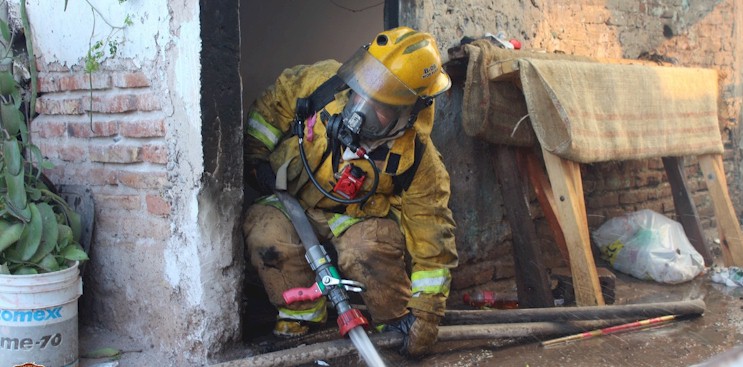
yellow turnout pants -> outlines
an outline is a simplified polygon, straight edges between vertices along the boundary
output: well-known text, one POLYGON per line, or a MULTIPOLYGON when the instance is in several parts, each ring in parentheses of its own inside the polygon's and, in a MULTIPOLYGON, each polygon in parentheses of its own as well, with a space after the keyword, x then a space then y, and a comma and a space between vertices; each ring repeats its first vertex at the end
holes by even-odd
MULTIPOLYGON (((322 212, 314 210, 309 212, 309 216, 323 243, 330 241, 338 253, 337 266, 343 278, 362 282, 367 290, 361 294, 374 323, 385 323, 404 316, 411 292, 411 286, 405 263, 405 241, 398 224, 393 220, 385 218, 370 218, 352 225, 338 237, 333 237, 322 212)), ((304 257, 305 250, 290 220, 278 209, 269 205, 254 204, 247 211, 243 225, 244 238, 251 264, 257 270, 272 304, 280 310, 280 317, 316 321, 307 316, 307 311, 316 317, 318 302, 299 302, 289 305, 285 304, 282 295, 285 290, 298 287, 307 288, 315 282, 315 275, 304 257)))

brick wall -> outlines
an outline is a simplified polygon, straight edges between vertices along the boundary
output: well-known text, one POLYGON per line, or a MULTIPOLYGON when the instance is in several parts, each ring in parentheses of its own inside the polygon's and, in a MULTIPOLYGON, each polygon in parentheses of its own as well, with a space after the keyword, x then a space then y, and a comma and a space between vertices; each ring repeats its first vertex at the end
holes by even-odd
POLYGON ((83 185, 91 190, 95 203, 95 229, 84 281, 86 290, 81 301, 81 322, 126 330, 140 330, 145 319, 134 317, 140 312, 146 312, 147 303, 134 302, 136 292, 130 288, 132 284, 163 283, 153 278, 162 272, 162 264, 152 252, 163 247, 172 237, 171 204, 169 194, 167 127, 158 96, 151 90, 151 82, 142 71, 134 71, 105 69, 92 75, 92 96, 89 76, 85 72, 39 63, 39 97, 36 107, 37 116, 31 123, 32 140, 56 167, 45 172, 55 185, 83 185), (113 312, 111 307, 117 304, 131 305, 113 312), (132 265, 139 268, 131 273, 132 265), (141 274, 134 279, 131 274, 141 274))
POLYGON ((91 100, 89 76, 85 73, 51 69, 40 64, 39 87, 40 96, 36 108, 38 115, 31 123, 33 141, 56 167, 46 173, 55 184, 68 185, 90 185, 96 204, 96 226, 101 236, 111 235, 162 240, 170 235, 169 222, 170 206, 162 191, 168 186, 166 167, 168 151, 165 141, 166 131, 165 121, 156 97, 149 88, 147 77, 142 72, 102 71, 92 75, 93 96, 91 100), (149 234, 144 235, 138 231, 122 231, 123 228, 147 228, 149 234))
POLYGON ((238 223, 242 198, 241 142, 238 1, 207 2, 173 0, 154 2, 124 2, 112 7, 100 7, 91 15, 92 4, 73 2, 27 2, 38 74, 39 99, 35 109, 38 114, 30 124, 32 140, 56 167, 46 172, 55 185, 80 185, 92 192, 95 202, 95 229, 83 280, 84 290, 80 305, 80 323, 111 330, 146 348, 159 349, 173 365, 204 365, 210 357, 239 337, 239 306, 243 265, 238 223), (132 23, 108 35, 121 43, 116 56, 106 58, 91 79, 82 70, 91 39, 96 40, 130 13, 132 23))
MULTIPOLYGON (((719 120, 725 148, 724 163, 731 196, 739 218, 743 218, 743 206, 739 120, 741 116, 743 45, 739 29, 743 20, 741 5, 736 0, 668 1, 641 0, 623 1, 588 0, 574 1, 549 1, 537 0, 512 2, 471 1, 465 6, 442 0, 428 2, 402 1, 401 24, 428 31, 434 34, 444 55, 465 36, 479 36, 500 31, 520 40, 525 48, 597 57, 636 58, 643 52, 663 56, 681 66, 710 68, 718 71, 720 89, 719 120)), ((479 143, 461 135, 451 140, 452 129, 448 127, 441 131, 442 126, 460 126, 459 116, 446 110, 458 108, 456 100, 461 95, 456 91, 448 95, 445 109, 438 107, 439 119, 433 135, 453 178, 452 209, 458 222, 457 241, 460 254, 460 265, 455 276, 455 286, 465 286, 490 277, 512 276, 510 230, 503 214, 501 192, 496 182, 479 179, 476 185, 458 180, 470 176, 472 172, 492 172, 491 162, 481 152, 472 157, 467 156, 469 148, 479 143), (473 197, 490 207, 480 211, 473 197)), ((661 159, 640 161, 595 163, 581 166, 590 230, 612 217, 643 208, 652 209, 675 218, 673 201, 661 159)), ((712 205, 695 159, 686 159, 685 168, 689 184, 703 227, 712 229, 715 225, 712 205)), ((548 266, 559 265, 560 258, 538 205, 532 205, 538 234, 544 248, 548 266)))

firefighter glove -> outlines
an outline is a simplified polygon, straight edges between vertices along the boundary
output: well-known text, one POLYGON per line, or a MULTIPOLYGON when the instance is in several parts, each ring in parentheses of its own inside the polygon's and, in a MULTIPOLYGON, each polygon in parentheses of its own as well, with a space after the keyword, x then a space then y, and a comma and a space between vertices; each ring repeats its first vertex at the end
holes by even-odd
POLYGON ((254 166, 255 176, 255 188, 260 195, 268 195, 273 193, 275 188, 276 176, 269 162, 265 161, 260 161, 254 166))

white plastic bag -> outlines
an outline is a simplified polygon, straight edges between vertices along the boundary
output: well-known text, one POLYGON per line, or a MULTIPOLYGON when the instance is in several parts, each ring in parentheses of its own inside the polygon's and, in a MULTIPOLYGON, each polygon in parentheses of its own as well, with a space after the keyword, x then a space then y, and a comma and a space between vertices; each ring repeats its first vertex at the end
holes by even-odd
POLYGON ((640 279, 654 280, 663 283, 675 284, 689 281, 701 273, 704 269, 704 259, 693 247, 686 236, 680 223, 673 220, 651 210, 646 209, 608 220, 592 233, 594 242, 600 250, 602 258, 610 262, 615 269, 640 279))
POLYGON ((718 283, 724 284, 729 287, 739 287, 743 286, 743 268, 735 266, 729 267, 712 267, 712 276, 711 278, 713 282, 718 283))

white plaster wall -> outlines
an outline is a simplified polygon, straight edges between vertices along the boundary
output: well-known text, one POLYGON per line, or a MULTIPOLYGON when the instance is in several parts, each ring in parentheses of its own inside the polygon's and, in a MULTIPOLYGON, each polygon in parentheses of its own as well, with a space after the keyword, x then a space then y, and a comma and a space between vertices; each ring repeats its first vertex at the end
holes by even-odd
POLYGON ((89 40, 106 39, 112 29, 106 23, 116 27, 123 27, 126 15, 130 14, 133 25, 116 34, 114 38, 122 44, 118 53, 120 58, 130 58, 134 61, 144 63, 153 61, 162 53, 167 42, 174 36, 167 32, 170 16, 168 12, 168 2, 129 0, 121 4, 117 1, 109 0, 88 0, 98 12, 95 18, 88 2, 81 0, 54 1, 44 0, 27 0, 27 8, 37 50, 41 50, 46 62, 58 62, 69 67, 82 64, 81 60, 87 53, 89 40), (65 11, 65 1, 67 6, 65 11))
MULTIPOLYGON (((112 38, 119 42, 118 56, 104 60, 103 68, 109 70, 139 70, 147 75, 166 117, 166 140, 168 148, 168 187, 162 188, 171 205, 171 221, 172 237, 167 243, 151 246, 158 256, 137 256, 121 260, 134 262, 137 258, 144 263, 131 263, 131 274, 120 274, 123 279, 137 279, 137 273, 148 272, 154 284, 132 284, 128 291, 135 304, 116 305, 116 313, 131 313, 129 322, 119 328, 171 354, 174 365, 193 365, 205 363, 210 346, 202 340, 212 313, 219 312, 219 299, 203 299, 204 285, 211 283, 201 275, 213 273, 209 260, 202 261, 199 249, 203 240, 198 229, 199 207, 197 197, 201 187, 200 179, 203 173, 200 97, 200 25, 198 0, 159 1, 129 0, 121 3, 111 0, 68 0, 66 9, 63 0, 27 0, 27 7, 33 35, 34 50, 39 63, 57 71, 82 70, 90 42, 108 38, 112 29, 106 22, 116 27, 123 26, 126 14, 130 14, 133 24, 115 33, 112 38), (140 309, 150 309, 149 315, 141 315, 140 309)), ((212 333, 229 328, 211 324, 212 333)), ((18 7, 18 0, 12 0, 14 7, 18 7)), ((120 251, 112 256, 122 256, 120 251)))

